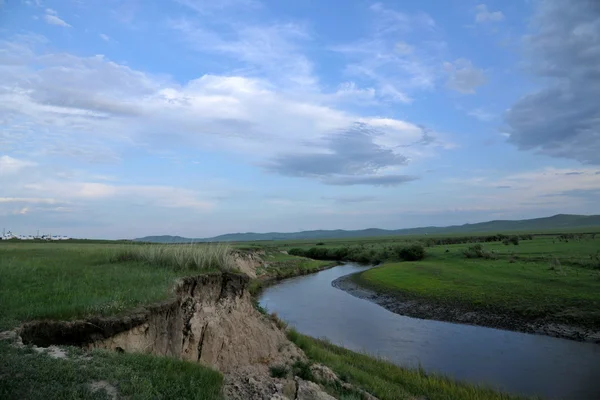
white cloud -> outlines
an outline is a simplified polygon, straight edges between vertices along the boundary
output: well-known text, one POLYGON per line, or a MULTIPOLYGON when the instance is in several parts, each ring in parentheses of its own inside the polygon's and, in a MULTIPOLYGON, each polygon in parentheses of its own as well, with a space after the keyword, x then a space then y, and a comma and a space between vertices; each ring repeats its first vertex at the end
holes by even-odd
POLYGON ((311 38, 304 26, 292 23, 265 25, 250 25, 225 23, 218 29, 210 29, 189 19, 181 19, 175 21, 171 21, 170 26, 181 34, 190 46, 197 51, 222 55, 243 63, 246 70, 245 74, 251 76, 266 76, 274 83, 289 90, 297 89, 305 91, 314 89, 318 82, 313 72, 312 62, 300 51, 301 44, 311 38))
POLYGON ((107 35, 103 33, 101 33, 100 32, 99 37, 105 41, 110 41, 110 37, 107 35))
POLYGON ((467 114, 481 121, 487 122, 491 121, 497 117, 495 115, 480 108, 476 108, 471 110, 467 112, 467 114))
MULTIPOLYGON (((302 96, 285 93, 267 80, 238 76, 206 75, 183 84, 177 84, 164 77, 155 77, 115 63, 100 56, 83 58, 70 55, 49 53, 37 56, 29 53, 27 61, 36 64, 36 68, 13 67, 7 75, 0 76, 0 105, 7 113, 8 128, 18 138, 16 145, 32 154, 54 157, 74 157, 91 162, 119 162, 120 150, 133 146, 143 149, 173 149, 194 147, 243 154, 248 161, 259 162, 286 153, 312 153, 327 152, 328 139, 357 122, 366 123, 381 131, 374 140, 383 148, 410 158, 418 158, 424 153, 426 144, 417 145, 423 134, 423 129, 406 121, 348 113, 335 106, 340 94, 312 93, 302 96)), ((354 85, 348 85, 348 91, 358 91, 354 85)), ((360 96, 370 96, 367 90, 360 96)))
POLYGON ((509 174, 503 177, 493 178, 481 178, 451 179, 447 181, 465 193, 465 204, 470 201, 483 207, 502 209, 510 208, 515 209, 523 208, 538 209, 548 208, 565 210, 569 207, 576 207, 587 203, 596 204, 590 199, 596 197, 600 191, 600 176, 595 168, 581 168, 577 169, 549 167, 526 172, 509 174), (589 193, 591 198, 587 198, 581 194, 589 193))
POLYGON ((475 20, 477 23, 496 22, 504 20, 504 14, 500 11, 492 11, 494 12, 488 10, 487 5, 483 4, 478 4, 475 9, 476 11, 475 20))
POLYGON ((262 6, 261 2, 254 0, 221 0, 217 1, 209 0, 175 0, 176 2, 188 7, 201 14, 211 14, 218 11, 222 11, 226 9, 232 9, 232 8, 245 10, 259 8, 262 6))
POLYGON ((475 93, 475 89, 487 82, 487 80, 482 70, 473 66, 470 60, 464 59, 458 59, 452 63, 450 62, 444 62, 444 68, 448 75, 447 88, 466 94, 471 94, 475 93))
POLYGON ((436 69, 437 50, 433 50, 434 46, 425 41, 417 44, 410 44, 405 41, 406 34, 410 32, 418 32, 424 38, 428 35, 435 32, 436 22, 429 16, 425 14, 409 15, 387 8, 380 3, 375 3, 370 8, 372 19, 371 33, 365 38, 356 42, 333 46, 332 50, 347 57, 349 61, 346 68, 345 73, 367 84, 370 88, 374 88, 377 99, 386 102, 397 102, 408 103, 412 102, 411 92, 432 89, 437 78, 436 69))
POLYGON ((35 203, 42 204, 55 204, 59 203, 59 201, 55 199, 51 198, 29 198, 9 197, 0 197, 0 203, 28 203, 37 204, 35 203))
POLYGON ((72 27, 72 26, 59 17, 56 11, 52 9, 46 9, 46 13, 44 16, 45 21, 49 24, 58 26, 67 27, 72 27))
POLYGON ((213 207, 214 202, 203 198, 202 194, 194 190, 178 187, 155 185, 115 185, 91 182, 77 182, 61 180, 46 180, 40 182, 25 184, 22 190, 33 195, 42 195, 51 196, 53 203, 35 197, 29 198, 13 198, 12 202, 55 204, 60 203, 83 204, 89 201, 104 201, 117 200, 123 204, 142 204, 170 208, 185 208, 201 210, 207 210, 213 207))
POLYGON ((16 159, 7 155, 2 155, 4 156, 0 156, 0 176, 4 175, 15 174, 21 170, 27 167, 33 166, 36 164, 29 161, 16 159))

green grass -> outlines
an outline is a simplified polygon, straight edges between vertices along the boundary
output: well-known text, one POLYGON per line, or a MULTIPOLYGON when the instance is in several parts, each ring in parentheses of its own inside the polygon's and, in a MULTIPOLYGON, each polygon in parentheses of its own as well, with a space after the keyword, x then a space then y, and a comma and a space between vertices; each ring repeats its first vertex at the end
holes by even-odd
POLYGON ((551 237, 519 242, 518 246, 495 243, 484 244, 484 249, 495 254, 496 260, 478 259, 467 259, 461 254, 470 244, 428 247, 428 257, 422 262, 392 263, 364 272, 354 277, 358 283, 380 291, 418 297, 440 303, 462 305, 475 309, 521 316, 529 319, 544 318, 550 321, 600 328, 600 272, 591 262, 592 256, 600 246, 600 239, 586 239, 579 241, 560 242, 551 237), (559 268, 552 263, 554 259, 558 260, 559 268))
POLYGON ((424 397, 430 400, 475 400, 518 399, 519 397, 503 394, 488 388, 457 382, 444 377, 428 374, 421 370, 405 369, 383 360, 367 355, 347 350, 324 341, 302 335, 293 330, 289 330, 288 337, 301 348, 312 361, 324 364, 329 367, 342 379, 354 385, 362 388, 382 400, 418 399, 424 397))
POLYGON ((126 245, 109 251, 109 262, 136 261, 142 261, 149 265, 155 266, 168 267, 177 270, 204 271, 217 270, 229 270, 233 268, 232 261, 230 255, 230 247, 226 244, 149 244, 144 246, 136 245, 126 245))
POLYGON ((87 353, 77 348, 65 348, 68 354, 67 359, 55 359, 44 353, 39 353, 28 347, 16 348, 7 341, 0 341, 0 398, 5 400, 20 399, 111 399, 104 390, 92 392, 90 384, 94 382, 105 381, 117 389, 120 398, 139 399, 183 399, 222 400, 221 390, 223 378, 220 373, 200 365, 164 357, 155 357, 150 355, 117 353, 100 350, 87 353))
POLYGON ((257 270, 257 276, 265 278, 270 278, 283 279, 283 278, 306 274, 318 271, 328 266, 336 264, 331 261, 316 260, 282 253, 279 251, 268 251, 264 257, 264 265, 257 270))
MULTIPOLYGON (((70 319, 96 315, 112 315, 121 313, 141 305, 166 300, 176 278, 183 276, 198 274, 195 270, 156 266, 144 261, 130 261, 114 262, 113 256, 129 248, 122 245, 99 244, 25 243, 0 243, 0 330, 10 329, 24 321, 47 318, 56 319, 70 319)), ((141 249, 150 248, 154 245, 136 245, 141 249)))

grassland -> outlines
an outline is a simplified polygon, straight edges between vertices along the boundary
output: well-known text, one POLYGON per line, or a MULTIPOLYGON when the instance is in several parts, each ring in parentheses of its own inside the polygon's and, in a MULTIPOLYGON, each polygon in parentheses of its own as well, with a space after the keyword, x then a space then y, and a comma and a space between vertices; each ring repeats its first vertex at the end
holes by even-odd
POLYGON ((600 330, 600 236, 592 233, 527 235, 521 233, 521 241, 510 235, 434 236, 385 238, 378 242, 371 239, 312 242, 287 242, 280 245, 279 249, 301 249, 303 254, 312 254, 329 258, 343 250, 342 254, 350 254, 349 260, 385 262, 380 266, 352 277, 355 282, 376 291, 397 296, 399 300, 418 299, 434 304, 513 317, 520 322, 524 321, 553 322, 600 330), (402 262, 396 250, 410 245, 418 242, 425 247, 425 256, 423 260, 414 262, 402 262), (470 254, 478 247, 478 253, 470 254))
MULTIPOLYGON (((141 305, 165 300, 169 295, 169 289, 178 277, 198 274, 200 270, 191 263, 183 264, 176 256, 183 258, 222 258, 222 249, 213 246, 197 247, 182 246, 183 251, 170 252, 170 260, 160 248, 165 246, 135 246, 134 250, 128 245, 97 244, 35 243, 0 242, 0 330, 9 329, 24 321, 46 318, 55 319, 69 319, 95 315, 116 315, 141 305), (145 248, 146 253, 138 251, 145 248)), ((206 264, 202 271, 218 270, 218 265, 211 261, 206 264)))
MULTIPOLYGON (((176 278, 201 272, 232 267, 205 261, 220 257, 220 250, 202 255, 193 253, 211 248, 206 245, 175 246, 180 252, 139 245, 133 250, 129 245, 106 243, 56 243, 0 242, 0 331, 14 328, 23 322, 38 319, 70 319, 96 315, 120 315, 138 306, 166 299, 176 278)), ((105 391, 92 391, 91 382, 105 382, 117 388, 121 395, 134 399, 178 398, 219 399, 223 377, 217 372, 196 364, 146 355, 113 353, 102 351, 85 352, 76 348, 62 348, 68 357, 58 359, 29 347, 13 347, 8 341, 0 340, 0 398, 42 398, 51 399, 74 398, 110 398, 105 391)), ((325 363, 354 383, 385 398, 411 398, 408 394, 426 394, 428 398, 492 398, 507 398, 489 391, 464 384, 456 384, 446 378, 428 377, 421 371, 407 370, 299 335, 295 340, 306 349, 313 361, 325 363)), ((330 265, 331 261, 311 260, 282 253, 271 247, 262 255, 265 262, 258 272, 259 277, 280 279, 293 274, 315 272, 330 265)), ((347 399, 356 398, 347 393, 335 392, 347 399)))
MULTIPOLYGON (((169 297, 174 281, 179 277, 231 267, 214 261, 223 259, 223 247, 205 246, 176 246, 167 250, 162 246, 136 246, 107 243, 59 243, 1 242, 0 250, 0 331, 11 329, 23 322, 38 319, 58 319, 65 320, 95 315, 105 316, 123 314, 136 307, 164 300, 169 297)), ((7 341, 0 341, 0 399, 38 398, 51 399, 80 398, 101 399, 110 398, 104 390, 93 391, 90 383, 102 381, 116 387, 121 395, 136 399, 176 398, 197 399, 221 399, 222 375, 214 370, 194 364, 171 359, 138 354, 123 354, 101 351, 86 353, 76 348, 65 348, 67 357, 57 359, 28 347, 14 347, 7 341)))
POLYGON ((221 390, 223 378, 220 373, 197 364, 172 359, 141 354, 128 354, 96 350, 92 352, 85 352, 78 348, 63 348, 65 358, 55 358, 48 354, 39 352, 30 347, 17 348, 7 341, 0 341, 0 398, 8 400, 13 399, 108 399, 112 398, 108 392, 100 387, 107 387, 118 392, 123 397, 133 399, 183 399, 216 400, 222 399, 221 390), (103 383, 108 386, 100 386, 95 391, 93 384, 103 383))

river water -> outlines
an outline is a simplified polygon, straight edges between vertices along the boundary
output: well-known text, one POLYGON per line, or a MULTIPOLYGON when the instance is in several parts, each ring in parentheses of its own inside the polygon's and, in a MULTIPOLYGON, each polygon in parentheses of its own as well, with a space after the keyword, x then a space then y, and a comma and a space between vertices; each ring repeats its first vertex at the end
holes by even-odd
POLYGON ((327 338, 333 343, 353 350, 381 356, 401 366, 416 367, 420 364, 427 372, 438 372, 459 380, 484 384, 506 392, 527 395, 537 395, 551 399, 600 400, 600 345, 481 327, 412 318, 395 314, 367 300, 360 299, 330 285, 338 277, 367 269, 358 265, 348 264, 310 275, 289 279, 266 289, 260 299, 260 304, 271 312, 275 312, 284 320, 300 332, 318 338, 327 338))

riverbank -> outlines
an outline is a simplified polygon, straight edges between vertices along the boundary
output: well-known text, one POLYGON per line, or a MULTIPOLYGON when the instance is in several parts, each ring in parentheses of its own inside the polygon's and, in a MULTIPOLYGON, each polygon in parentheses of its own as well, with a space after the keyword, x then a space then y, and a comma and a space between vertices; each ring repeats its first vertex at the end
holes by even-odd
MULTIPOLYGON (((222 272, 233 266, 212 264, 198 272, 199 264, 188 263, 183 269, 172 263, 179 259, 154 247, 140 252, 109 245, 58 245, 43 243, 0 245, 0 301, 8 307, 0 309, 0 326, 7 331, 0 334, 0 375, 0 399, 118 398, 134 396, 139 399, 164 398, 249 399, 377 399, 365 391, 375 391, 380 399, 511 399, 515 397, 475 386, 391 365, 386 366, 385 375, 406 377, 405 381, 382 380, 383 376, 373 377, 370 371, 352 364, 353 360, 371 360, 378 366, 376 359, 345 350, 342 358, 332 359, 325 353, 312 353, 320 346, 333 355, 338 350, 319 344, 308 357, 284 336, 283 323, 259 314, 252 306, 247 277, 238 273, 222 272), (159 266, 145 259, 146 252, 151 257, 168 255, 159 266), (323 366, 340 371, 338 376, 323 366), (348 362, 348 374, 342 366, 348 362), (392 392, 386 385, 395 385, 392 392)), ((287 257, 282 253, 263 259, 247 258, 248 263, 258 268, 258 276, 266 276, 264 269, 278 270, 266 282, 328 269, 333 263, 287 257), (284 270, 279 261, 302 266, 284 270)), ((209 260, 206 247, 184 247, 198 260, 209 260)))
POLYGON ((533 319, 527 319, 515 314, 505 313, 493 313, 488 310, 484 311, 473 306, 469 306, 462 303, 447 301, 443 302, 430 299, 420 298, 413 294, 408 294, 398 290, 382 290, 380 286, 373 285, 361 277, 364 272, 360 272, 337 278, 331 285, 356 297, 373 302, 397 314, 416 318, 474 325, 520 332, 545 335, 559 338, 596 343, 600 344, 600 332, 589 328, 533 319))

